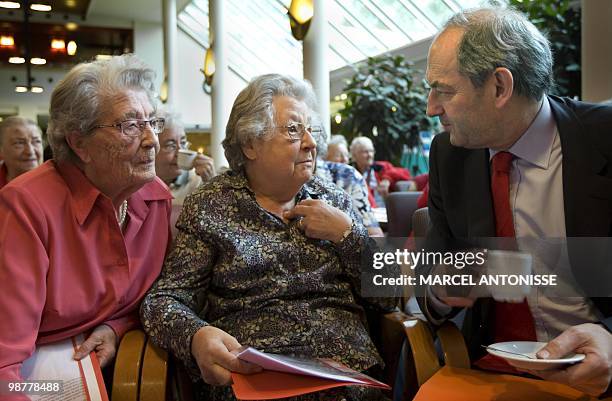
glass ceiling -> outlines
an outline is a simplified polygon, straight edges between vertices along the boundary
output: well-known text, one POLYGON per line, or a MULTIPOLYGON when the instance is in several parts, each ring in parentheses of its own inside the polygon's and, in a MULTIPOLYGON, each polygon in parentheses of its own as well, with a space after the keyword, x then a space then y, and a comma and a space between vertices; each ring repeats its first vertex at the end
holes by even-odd
MULTIPOLYGON (((328 0, 329 39, 328 64, 331 71, 359 61, 412 43, 434 35, 449 16, 462 9, 478 6, 488 1, 485 0, 328 0)), ((233 0, 223 0, 227 3, 225 27, 228 33, 228 61, 230 69, 246 81, 257 75, 273 72, 280 72, 297 76, 303 76, 302 57, 302 44, 291 36, 288 17, 286 12, 291 0, 259 0, 255 1, 233 0)), ((205 48, 209 46, 208 0, 193 0, 178 15, 179 26, 205 48)))

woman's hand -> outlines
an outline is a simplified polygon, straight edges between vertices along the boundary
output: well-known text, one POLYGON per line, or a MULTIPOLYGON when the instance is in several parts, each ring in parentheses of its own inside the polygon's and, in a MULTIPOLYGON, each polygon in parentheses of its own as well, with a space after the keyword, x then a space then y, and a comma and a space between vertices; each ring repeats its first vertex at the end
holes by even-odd
POLYGON ((205 182, 209 180, 214 177, 215 173, 214 163, 213 159, 207 156, 202 154, 198 154, 195 159, 193 164, 197 175, 201 177, 202 181, 205 182))
POLYGON ((198 330, 193 337, 191 345, 191 351, 199 367, 202 377, 206 383, 213 385, 229 385, 232 383, 231 376, 231 372, 235 372, 245 374, 252 374, 262 371, 261 367, 248 363, 237 358, 232 351, 236 351, 241 346, 235 338, 227 333, 213 326, 205 326, 198 330))
POLYGON ((117 337, 113 329, 107 325, 103 325, 97 326, 89 337, 83 342, 75 353, 73 357, 75 360, 79 360, 83 358, 91 352, 95 351, 99 362, 102 369, 112 361, 116 354, 117 348, 117 337))
POLYGON ((343 239, 343 235, 352 225, 352 220, 347 214, 321 200, 308 199, 299 203, 291 210, 284 213, 284 218, 291 219, 302 216, 298 226, 308 237, 332 241, 337 244, 343 239))

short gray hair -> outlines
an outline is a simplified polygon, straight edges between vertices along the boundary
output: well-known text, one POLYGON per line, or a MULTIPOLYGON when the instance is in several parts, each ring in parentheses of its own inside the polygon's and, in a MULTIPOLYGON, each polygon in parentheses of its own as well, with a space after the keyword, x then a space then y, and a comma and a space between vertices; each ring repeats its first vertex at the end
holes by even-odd
POLYGON ((181 118, 180 114, 173 109, 167 106, 162 106, 156 111, 156 116, 164 119, 164 131, 169 130, 184 130, 184 125, 181 118))
POLYGON ((84 136, 89 134, 95 125, 100 123, 99 119, 110 105, 109 100, 124 90, 130 89, 144 91, 147 95, 153 107, 157 107, 154 95, 154 83, 155 73, 139 59, 131 54, 115 56, 110 59, 79 64, 70 70, 54 90, 51 96, 50 107, 50 117, 47 134, 55 159, 59 161, 65 161, 69 160, 78 161, 78 157, 74 153, 66 141, 65 135, 70 132, 76 132, 84 136))
POLYGON ((350 146, 350 152, 352 156, 356 151, 357 151, 359 147, 364 146, 374 147, 372 140, 368 137, 362 136, 358 136, 353 139, 350 146))
POLYGON ((38 125, 32 120, 27 118, 16 116, 11 116, 6 118, 0 122, 0 149, 3 145, 3 141, 4 133, 9 129, 18 126, 31 126, 35 128, 38 133, 42 138, 42 131, 38 125))
POLYGON ((274 114, 273 101, 275 96, 288 96, 304 102, 310 110, 310 118, 318 121, 316 111, 316 100, 313 88, 309 82, 286 75, 274 74, 266 74, 254 78, 238 95, 233 105, 226 128, 226 136, 222 143, 225 151, 225 156, 232 170, 241 172, 246 161, 242 148, 257 139, 262 139, 268 136, 274 125, 274 114))
POLYGON ((328 150, 329 145, 335 145, 344 144, 348 150, 348 143, 346 139, 343 135, 337 134, 331 136, 328 142, 326 142, 326 135, 322 135, 322 138, 319 140, 317 140, 317 151, 318 157, 324 158, 327 156, 328 150))
POLYGON ((443 27, 443 31, 449 28, 459 28, 465 31, 458 48, 458 68, 460 72, 468 76, 475 87, 481 87, 490 74, 498 67, 507 68, 512 74, 514 81, 514 89, 516 93, 531 99, 538 100, 551 89, 554 83, 552 72, 553 59, 548 40, 528 19, 525 15, 511 8, 496 7, 467 10, 457 13, 448 20, 443 27))

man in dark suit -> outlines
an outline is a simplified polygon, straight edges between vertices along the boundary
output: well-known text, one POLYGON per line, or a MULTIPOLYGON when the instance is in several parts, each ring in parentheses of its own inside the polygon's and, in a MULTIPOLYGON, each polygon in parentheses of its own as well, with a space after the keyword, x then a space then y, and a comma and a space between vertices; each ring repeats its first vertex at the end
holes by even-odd
POLYGON ((537 356, 544 358, 559 358, 570 352, 585 353, 587 358, 582 362, 562 370, 530 372, 546 379, 562 382, 592 395, 600 395, 608 390, 612 377, 612 303, 608 297, 612 291, 611 265, 600 261, 610 257, 596 240, 573 245, 570 237, 612 237, 612 107, 589 104, 546 95, 552 85, 552 58, 548 42, 522 14, 508 9, 482 9, 459 13, 451 18, 433 42, 428 55, 427 79, 431 87, 427 115, 439 117, 445 132, 435 137, 430 152, 429 211, 432 227, 428 235, 428 243, 440 245, 454 239, 502 236, 521 238, 568 238, 567 253, 576 280, 592 294, 577 291, 576 296, 562 300, 537 296, 523 303, 523 312, 503 315, 504 305, 489 298, 449 297, 430 288, 421 305, 431 322, 440 323, 462 308, 468 307, 463 329, 473 360, 481 357, 480 345, 493 343, 507 327, 529 328, 531 339, 549 343, 537 356), (505 173, 505 193, 496 177, 505 173), (586 255, 599 260, 593 263, 584 263, 586 255))

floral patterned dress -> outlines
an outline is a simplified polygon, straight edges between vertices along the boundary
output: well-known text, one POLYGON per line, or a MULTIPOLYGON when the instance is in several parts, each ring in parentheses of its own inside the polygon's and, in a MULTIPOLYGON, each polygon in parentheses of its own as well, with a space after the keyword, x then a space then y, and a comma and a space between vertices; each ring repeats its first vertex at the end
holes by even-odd
MULTIPOLYGON (((267 352, 335 359, 357 370, 364 371, 382 362, 367 332, 364 310, 389 311, 395 306, 395 298, 360 298, 360 262, 372 244, 359 216, 355 213, 348 195, 330 183, 314 177, 302 187, 296 197, 297 202, 306 199, 321 199, 347 213, 354 221, 352 232, 339 244, 306 237, 298 228, 297 220, 287 223, 259 206, 244 174, 229 171, 206 183, 187 198, 177 224, 179 230, 174 247, 167 259, 159 279, 146 296, 141 309, 142 323, 153 342, 174 354, 194 377, 200 377, 200 372, 190 352, 192 336, 203 326, 212 325, 231 334, 243 345, 248 345, 267 352)), ((379 399, 380 393, 368 389, 350 387, 306 396, 301 399, 379 399)), ((207 387, 207 398, 215 400, 234 399, 230 386, 224 387, 207 387)))

